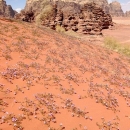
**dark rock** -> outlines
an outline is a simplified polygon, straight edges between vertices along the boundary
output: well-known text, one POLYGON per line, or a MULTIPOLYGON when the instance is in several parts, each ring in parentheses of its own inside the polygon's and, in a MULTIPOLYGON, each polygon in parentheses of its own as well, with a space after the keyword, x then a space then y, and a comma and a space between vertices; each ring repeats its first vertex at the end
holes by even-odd
POLYGON ((15 15, 15 19, 19 19, 26 22, 32 22, 34 19, 34 13, 31 9, 31 11, 24 12, 26 11, 22 10, 21 13, 19 13, 15 15))

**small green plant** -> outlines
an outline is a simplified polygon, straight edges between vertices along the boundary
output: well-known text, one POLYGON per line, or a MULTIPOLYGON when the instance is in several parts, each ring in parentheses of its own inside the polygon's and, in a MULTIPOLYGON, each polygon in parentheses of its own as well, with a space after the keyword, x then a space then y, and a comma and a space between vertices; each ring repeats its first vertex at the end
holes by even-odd
POLYGON ((108 38, 105 38, 104 43, 105 47, 106 47, 117 52, 125 55, 126 56, 130 56, 130 46, 128 45, 124 45, 119 43, 116 39, 110 37, 106 37, 108 38))

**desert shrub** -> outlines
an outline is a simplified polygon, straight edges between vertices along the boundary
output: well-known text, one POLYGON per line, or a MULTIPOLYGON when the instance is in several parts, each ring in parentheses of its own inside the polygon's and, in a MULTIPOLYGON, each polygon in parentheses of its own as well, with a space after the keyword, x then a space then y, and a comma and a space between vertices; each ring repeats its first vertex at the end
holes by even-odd
POLYGON ((41 20, 49 19, 53 14, 53 10, 52 5, 46 5, 42 11, 41 16, 41 20))
POLYGON ((35 21, 36 19, 36 23, 37 25, 41 24, 41 21, 40 16, 41 18, 40 13, 38 16, 37 14, 35 21))
POLYGON ((41 13, 36 16, 36 23, 39 24, 43 21, 44 21, 51 18, 52 17, 54 12, 53 13, 53 8, 51 4, 48 2, 44 1, 43 3, 42 1, 42 8, 41 13))
POLYGON ((66 32, 65 31, 65 28, 60 26, 61 25, 57 25, 56 27, 56 31, 62 33, 66 32))
POLYGON ((122 53, 128 56, 130 56, 130 46, 126 45, 125 44, 121 51, 122 53))
POLYGON ((120 45, 117 41, 117 40, 113 38, 108 37, 106 38, 105 38, 104 42, 106 47, 112 50, 118 51, 120 46, 120 45))
POLYGON ((106 37, 108 38, 105 38, 104 43, 105 47, 106 47, 110 49, 125 55, 128 56, 130 56, 130 46, 128 45, 124 45, 119 43, 116 39, 110 37, 106 37))

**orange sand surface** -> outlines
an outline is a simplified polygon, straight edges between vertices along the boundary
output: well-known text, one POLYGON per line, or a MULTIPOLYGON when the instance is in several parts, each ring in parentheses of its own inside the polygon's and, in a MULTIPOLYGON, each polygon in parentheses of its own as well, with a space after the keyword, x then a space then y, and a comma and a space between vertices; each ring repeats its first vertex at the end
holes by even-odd
POLYGON ((0 130, 64 130, 62 129, 69 130, 130 130, 130 59, 123 56, 115 52, 113 52, 95 44, 88 44, 87 42, 72 38, 63 34, 59 34, 49 29, 37 27, 32 24, 7 20, 0 20, 0 130))

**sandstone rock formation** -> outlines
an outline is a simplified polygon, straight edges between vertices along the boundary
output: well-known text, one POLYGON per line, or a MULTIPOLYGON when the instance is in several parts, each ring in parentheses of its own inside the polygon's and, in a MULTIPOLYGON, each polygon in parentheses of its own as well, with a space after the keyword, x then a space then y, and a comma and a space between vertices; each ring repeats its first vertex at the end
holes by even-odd
MULTIPOLYGON (((107 0, 61 0, 62 1, 66 3, 67 2, 71 3, 71 2, 73 3, 77 3, 81 5, 84 5, 86 3, 92 3, 93 2, 100 6, 107 14, 109 11, 109 5, 107 0)), ((42 0, 27 0, 26 3, 25 9, 26 11, 30 9, 32 6, 33 8, 34 9, 38 9, 38 11, 40 7, 42 2, 44 1, 42 0)), ((60 0, 49 0, 48 1, 52 2, 56 2, 56 1, 60 2, 60 0)), ((43 0, 45 1, 47 0, 45 0, 43 0)))
POLYGON ((64 27, 66 31, 71 30, 75 31, 76 32, 84 34, 99 35, 101 34, 102 29, 108 29, 110 25, 111 27, 112 25, 112 19, 110 15, 105 13, 101 8, 97 7, 95 3, 89 3, 87 4, 83 4, 85 5, 81 8, 81 12, 80 13, 66 14, 62 11, 57 9, 58 10, 56 16, 53 21, 51 20, 47 20, 42 22, 42 25, 49 27, 53 29, 56 29, 57 25, 60 26, 64 27))
POLYGON ((33 10, 35 10, 40 11, 42 7, 42 6, 41 2, 42 4, 42 0, 27 0, 26 3, 24 10, 27 11, 28 11, 33 8, 33 10))
POLYGON ((130 11, 126 11, 125 14, 126 17, 130 17, 130 11))
MULTIPOLYGON (((59 26, 63 27, 66 31, 71 30, 84 34, 98 35, 101 34, 102 29, 108 29, 110 25, 111 26, 113 25, 111 16, 110 15, 110 14, 105 13, 101 7, 95 3, 94 2, 90 3, 91 2, 81 5, 77 3, 71 2, 58 1, 54 2, 48 1, 46 1, 50 3, 44 3, 45 1, 44 2, 40 0, 36 0, 32 2, 30 1, 32 0, 28 0, 24 12, 26 13, 21 13, 21 15, 20 20, 21 19, 28 22, 30 17, 28 16, 28 12, 33 11, 34 13, 34 17, 38 16, 43 10, 40 8, 45 5, 43 4, 48 4, 52 6, 53 8, 53 14, 49 15, 50 16, 46 18, 48 19, 44 19, 40 17, 40 20, 42 20, 42 25, 49 27, 54 30, 59 26), (37 5, 40 4, 40 7, 37 5)), ((42 16, 43 18, 43 15, 42 16)))
MULTIPOLYGON (((95 5, 97 5, 103 9, 104 12, 105 10, 105 13, 109 13, 109 5, 107 0, 77 0, 77 3, 81 4, 92 3, 93 2, 97 4, 95 5)), ((76 0, 72 0, 74 1, 76 0)))
POLYGON ((0 15, 3 16, 11 18, 13 18, 16 13, 16 11, 14 11, 10 5, 7 5, 5 0, 0 0, 0 15))
POLYGON ((71 2, 57 1, 59 2, 55 2, 57 6, 57 9, 62 11, 64 14, 65 15, 72 14, 70 15, 75 14, 79 14, 81 12, 81 8, 80 4, 74 3, 75 2, 71 2))
POLYGON ((116 17, 123 16, 124 16, 124 13, 119 2, 115 1, 111 3, 110 3, 109 7, 109 11, 112 16, 118 16, 116 17))

